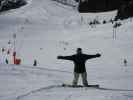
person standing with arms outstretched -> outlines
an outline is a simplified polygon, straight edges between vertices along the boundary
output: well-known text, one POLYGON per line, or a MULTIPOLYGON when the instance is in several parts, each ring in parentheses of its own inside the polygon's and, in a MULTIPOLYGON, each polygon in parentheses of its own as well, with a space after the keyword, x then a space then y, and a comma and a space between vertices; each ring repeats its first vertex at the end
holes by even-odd
POLYGON ((85 64, 85 63, 88 59, 97 58, 95 57, 99 57, 102 55, 98 53, 94 55, 90 55, 84 54, 82 53, 82 49, 81 48, 77 48, 77 53, 73 55, 69 56, 58 56, 57 59, 59 59, 70 60, 74 62, 74 78, 72 84, 74 86, 76 86, 78 82, 79 76, 80 75, 81 75, 83 84, 84 86, 88 86, 87 75, 85 64))

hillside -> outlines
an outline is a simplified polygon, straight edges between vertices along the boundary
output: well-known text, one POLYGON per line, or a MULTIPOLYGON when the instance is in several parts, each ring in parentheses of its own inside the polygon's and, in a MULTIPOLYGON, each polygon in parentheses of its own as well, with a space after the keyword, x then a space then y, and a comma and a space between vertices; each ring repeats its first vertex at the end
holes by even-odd
MULTIPOLYGON (((21 8, 3 13, 0 16, 0 49, 5 48, 4 52, 0 51, 0 100, 56 100, 54 99, 63 100, 76 100, 74 99, 83 100, 133 100, 133 88, 132 83, 133 77, 133 63, 132 61, 133 57, 132 53, 133 37, 132 33, 133 29, 133 23, 132 18, 123 21, 119 21, 122 25, 116 29, 116 39, 113 38, 113 24, 108 21, 111 19, 113 19, 117 11, 98 13, 79 14, 77 10, 69 6, 58 3, 54 1, 48 0, 32 0, 25 6, 21 8), (101 58, 89 60, 86 64, 88 74, 88 78, 89 84, 100 84, 101 87, 106 89, 104 90, 93 89, 85 88, 68 88, 56 87, 64 82, 67 83, 71 83, 73 76, 73 63, 68 61, 57 60, 57 55, 69 55, 73 54, 78 47, 83 48, 83 52, 89 54, 101 53, 102 54, 101 58), (17 66, 13 64, 12 59, 12 55, 14 48, 14 44, 13 35, 16 34, 15 45, 15 49, 17 53, 17 57, 22 60, 21 65, 17 66), (88 25, 92 20, 96 19, 102 24, 95 25, 88 25), (124 66, 123 60, 126 59, 128 60, 127 66, 124 66), (34 59, 38 60, 37 61, 37 66, 33 66, 34 59), (5 59, 9 59, 9 65, 5 64, 5 59), (103 24, 102 25, 103 20, 105 20, 109 23, 103 24), (10 53, 6 54, 9 49, 10 53)), ((78 83, 81 84, 81 81, 78 83)))

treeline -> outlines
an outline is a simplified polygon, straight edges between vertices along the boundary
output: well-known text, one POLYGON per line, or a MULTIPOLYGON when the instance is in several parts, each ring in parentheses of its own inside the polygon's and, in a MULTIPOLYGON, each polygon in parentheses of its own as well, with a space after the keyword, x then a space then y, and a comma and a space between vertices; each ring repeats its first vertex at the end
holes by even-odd
POLYGON ((119 8, 124 1, 125 0, 79 0, 79 7, 78 8, 79 12, 83 13, 88 12, 99 12, 108 11, 112 10, 119 9, 119 8))
POLYGON ((133 17, 133 0, 129 0, 127 1, 121 5, 119 9, 118 8, 118 12, 116 18, 117 19, 121 19, 121 20, 131 17, 133 17))
POLYGON ((120 20, 125 19, 131 17, 133 17, 133 0, 79 0, 78 3, 79 1, 78 11, 81 13, 96 12, 102 12, 114 10, 118 10, 117 16, 116 16, 115 20, 122 19, 120 20))
POLYGON ((24 0, 0 0, 0 12, 12 9, 15 9, 27 4, 28 3, 24 0))

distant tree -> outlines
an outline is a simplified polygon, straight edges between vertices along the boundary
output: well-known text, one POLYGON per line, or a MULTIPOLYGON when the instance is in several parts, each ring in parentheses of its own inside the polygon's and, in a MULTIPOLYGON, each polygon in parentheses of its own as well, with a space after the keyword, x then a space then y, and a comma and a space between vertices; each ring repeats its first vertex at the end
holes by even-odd
POLYGON ((1 0, 0 3, 0 11, 3 11, 13 9, 18 8, 28 3, 24 0, 1 0))
POLYGON ((111 22, 113 24, 114 23, 114 19, 110 19, 109 22, 111 22))
POLYGON ((106 24, 107 23, 105 19, 103 22, 103 24, 106 24))
POLYGON ((115 19, 118 20, 116 19, 121 19, 121 20, 131 17, 133 17, 133 0, 128 0, 126 1, 122 4, 118 10, 118 11, 117 15, 115 19))
POLYGON ((107 9, 108 7, 108 0, 105 0, 105 5, 107 9))
POLYGON ((113 39, 116 39, 116 29, 122 25, 120 22, 115 22, 115 24, 113 26, 113 39))

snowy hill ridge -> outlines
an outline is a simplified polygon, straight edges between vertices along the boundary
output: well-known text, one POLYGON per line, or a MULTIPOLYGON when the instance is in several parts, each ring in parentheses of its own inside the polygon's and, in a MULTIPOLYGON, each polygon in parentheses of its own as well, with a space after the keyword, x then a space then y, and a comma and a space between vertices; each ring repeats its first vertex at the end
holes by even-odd
MULTIPOLYGON (((49 100, 55 100, 55 98, 59 100, 76 100, 74 99, 83 100, 133 100, 133 92, 127 90, 133 90, 133 85, 132 87, 133 79, 133 63, 132 61, 133 57, 132 53, 133 49, 133 37, 132 30, 133 22, 132 18, 123 21, 119 21, 122 25, 114 30, 112 23, 100 24, 96 25, 93 27, 87 23, 94 19, 98 19, 101 23, 104 20, 110 21, 109 20, 114 18, 116 11, 111 12, 99 13, 79 14, 76 9, 69 6, 63 5, 54 1, 48 0, 33 0, 29 5, 0 15, 0 49, 5 48, 3 53, 1 49, 0 56, 0 100, 40 100, 44 99, 49 100), (44 89, 50 86, 54 86, 59 85, 63 83, 71 83, 73 76, 73 63, 67 61, 63 61, 57 60, 57 55, 69 55, 74 54, 77 47, 83 48, 83 52, 87 54, 94 54, 98 52, 102 54, 101 58, 91 60, 87 61, 86 66, 88 74, 88 78, 89 84, 101 84, 99 85, 104 88, 124 90, 126 91, 113 91, 82 88, 58 88, 44 89), (17 57, 21 58, 22 62, 20 66, 13 65, 13 59, 12 55, 14 48, 14 42, 13 35, 16 34, 15 45, 15 49, 17 53, 17 57), (35 59, 37 60, 37 66, 32 66, 35 59), (127 66, 124 65, 124 59, 128 60, 127 61, 127 66), (114 31, 116 32, 116 38, 113 38, 114 31), (8 58, 9 64, 5 64, 6 59, 8 58)), ((81 84, 81 81, 78 82, 81 84)))

